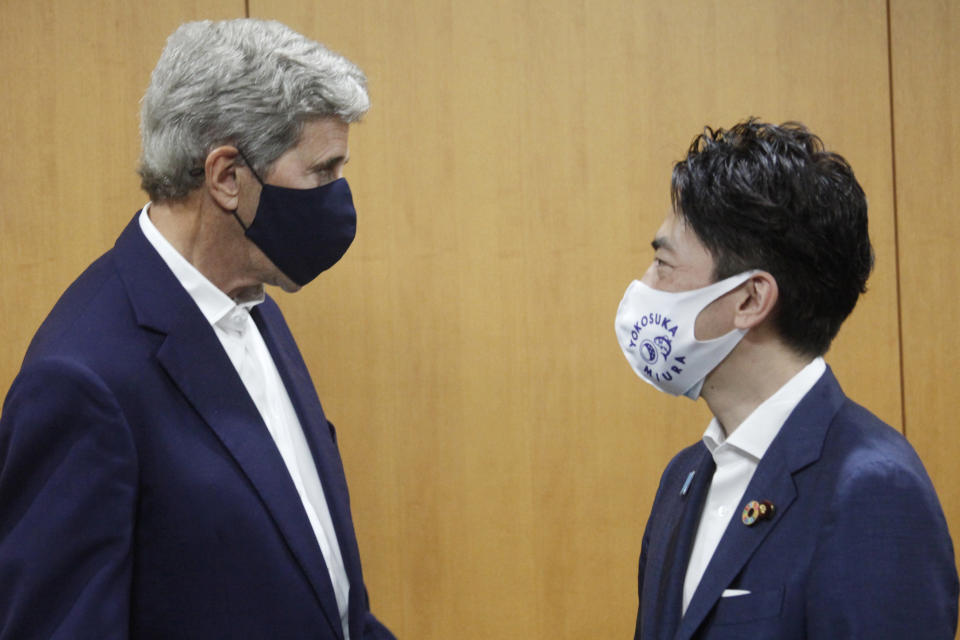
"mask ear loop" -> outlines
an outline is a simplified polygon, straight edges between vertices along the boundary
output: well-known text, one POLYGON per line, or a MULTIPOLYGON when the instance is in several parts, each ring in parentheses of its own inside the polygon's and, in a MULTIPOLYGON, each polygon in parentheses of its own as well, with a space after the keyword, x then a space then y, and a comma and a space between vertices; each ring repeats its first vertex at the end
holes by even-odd
MULTIPOLYGON (((238 153, 245 163, 251 172, 262 186, 265 186, 263 181, 254 169, 252 163, 247 158, 243 152, 239 147, 236 147, 238 153)), ((230 211, 244 231, 245 234, 249 229, 238 216, 236 209, 230 211)))

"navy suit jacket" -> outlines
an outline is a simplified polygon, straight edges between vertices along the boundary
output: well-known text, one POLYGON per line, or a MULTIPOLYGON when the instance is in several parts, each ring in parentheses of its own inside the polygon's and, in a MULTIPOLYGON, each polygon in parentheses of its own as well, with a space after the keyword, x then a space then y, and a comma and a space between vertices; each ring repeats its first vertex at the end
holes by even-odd
POLYGON ((914 450, 899 433, 845 397, 829 368, 796 408, 763 457, 682 618, 682 589, 692 543, 714 468, 712 457, 701 442, 682 451, 671 461, 663 475, 643 539, 639 571, 639 609, 635 640, 742 639, 852 639, 889 640, 953 639, 957 626, 958 584, 952 544, 935 490, 914 450), (750 500, 769 500, 775 505, 774 517, 746 527, 739 512, 750 500), (721 597, 725 589, 748 590, 748 595, 721 597), (691 471, 695 472, 685 492, 683 487, 691 471))
MULTIPOLYGON (((0 419, 0 639, 66 638, 73 639, 341 639, 343 635, 335 598, 322 553, 288 471, 257 410, 208 322, 142 233, 135 217, 112 249, 90 266, 66 291, 38 331, 6 399, 0 419)), ((276 304, 269 298, 252 313, 285 384, 305 432, 329 506, 350 584, 349 627, 352 640, 394 638, 370 613, 351 516, 347 487, 332 425, 326 420, 306 367, 276 304)))

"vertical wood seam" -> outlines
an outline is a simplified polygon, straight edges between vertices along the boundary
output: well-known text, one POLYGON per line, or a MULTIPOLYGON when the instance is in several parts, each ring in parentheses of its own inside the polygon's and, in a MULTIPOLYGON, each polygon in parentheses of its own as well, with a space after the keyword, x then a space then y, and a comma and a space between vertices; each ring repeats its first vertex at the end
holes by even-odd
POLYGON ((899 205, 897 183, 897 169, 895 113, 892 25, 891 0, 886 0, 889 110, 890 124, 891 174, 892 184, 895 285, 897 320, 897 329, 899 372, 899 382, 901 405, 901 423, 903 436, 907 438, 907 415, 904 360, 903 329, 903 307, 902 298, 899 231, 899 205))

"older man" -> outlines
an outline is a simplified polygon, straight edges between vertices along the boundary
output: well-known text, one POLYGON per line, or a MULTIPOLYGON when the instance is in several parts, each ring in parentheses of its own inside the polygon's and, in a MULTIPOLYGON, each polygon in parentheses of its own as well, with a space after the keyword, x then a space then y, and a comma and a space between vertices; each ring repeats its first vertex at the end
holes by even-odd
POLYGON ((169 38, 142 104, 142 184, 152 200, 134 218, 113 246, 72 284, 37 332, 5 403, 0 426, 0 638, 252 638, 385 639, 394 637, 370 613, 334 429, 325 417, 305 365, 276 304, 264 295, 264 283, 295 291, 335 263, 353 241, 356 219, 349 189, 341 174, 348 157, 348 129, 369 107, 365 76, 353 63, 277 23, 239 20, 184 24, 169 38))
POLYGON ((642 379, 666 393, 704 399, 715 417, 700 442, 680 452, 665 469, 643 539, 639 572, 639 607, 636 640, 741 639, 952 639, 956 630, 958 587, 952 544, 935 490, 914 450, 899 433, 847 398, 822 357, 862 292, 873 264, 864 194, 845 159, 824 150, 819 139, 799 124, 776 126, 751 120, 725 130, 706 130, 673 171, 673 209, 653 239, 654 260, 642 279, 630 284, 617 315, 617 335, 625 356, 642 379))

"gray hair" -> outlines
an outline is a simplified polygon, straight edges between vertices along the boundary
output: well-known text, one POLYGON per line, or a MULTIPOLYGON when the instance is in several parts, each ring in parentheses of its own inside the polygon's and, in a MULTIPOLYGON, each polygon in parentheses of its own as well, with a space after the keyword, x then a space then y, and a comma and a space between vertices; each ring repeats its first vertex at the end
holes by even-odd
POLYGON ((154 201, 182 198, 204 182, 203 165, 209 152, 222 144, 238 145, 259 175, 264 176, 272 163, 298 142, 304 123, 320 117, 336 117, 347 123, 357 121, 370 107, 365 75, 354 63, 277 22, 245 19, 217 22, 205 21, 182 24, 169 38, 142 101, 140 127, 142 143, 140 166, 141 186, 154 201))

